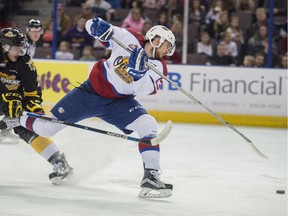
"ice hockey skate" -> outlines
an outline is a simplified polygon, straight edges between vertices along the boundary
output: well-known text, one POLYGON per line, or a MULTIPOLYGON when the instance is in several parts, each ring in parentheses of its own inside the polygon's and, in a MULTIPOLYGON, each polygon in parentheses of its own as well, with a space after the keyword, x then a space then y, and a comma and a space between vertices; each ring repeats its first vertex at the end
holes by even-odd
POLYGON ((141 183, 141 189, 138 196, 141 198, 161 198, 168 197, 172 195, 173 185, 171 184, 167 184, 161 181, 159 175, 161 174, 156 170, 149 169, 145 169, 144 172, 144 176, 141 183))
POLYGON ((20 138, 15 134, 14 134, 13 130, 9 129, 2 129, 4 130, 0 130, 0 144, 18 144, 20 140, 20 138))
POLYGON ((1 119, 0 124, 0 128, 1 130, 6 129, 11 129, 15 127, 20 126, 20 122, 19 118, 10 118, 6 116, 5 116, 1 119))
POLYGON ((51 161, 51 163, 54 166, 53 171, 55 171, 50 174, 49 175, 49 179, 51 180, 52 184, 57 185, 64 184, 70 180, 68 179, 71 179, 73 175, 73 168, 71 167, 70 166, 66 160, 65 156, 66 155, 62 154, 57 156, 51 161))

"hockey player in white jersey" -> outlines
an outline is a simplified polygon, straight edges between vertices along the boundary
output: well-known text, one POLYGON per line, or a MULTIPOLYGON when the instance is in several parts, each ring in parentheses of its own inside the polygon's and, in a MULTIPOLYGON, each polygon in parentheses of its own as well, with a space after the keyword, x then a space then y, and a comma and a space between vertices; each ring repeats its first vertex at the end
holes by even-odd
MULTIPOLYGON (((99 18, 95 18, 87 21, 86 28, 89 34, 97 39, 107 48, 112 50, 110 58, 106 60, 101 60, 96 63, 92 69, 88 79, 79 87, 74 89, 66 95, 52 108, 51 112, 54 118, 71 123, 77 122, 90 117, 98 117, 111 124, 114 125, 127 134, 137 132, 140 138, 154 138, 157 134, 157 122, 143 107, 138 101, 133 98, 137 95, 149 95, 156 94, 162 84, 162 77, 157 74, 144 65, 146 61, 154 66, 165 75, 167 75, 167 67, 165 62, 162 58, 166 55, 173 55, 175 48, 175 38, 172 32, 164 26, 155 26, 150 29, 144 37, 131 29, 125 29, 114 26, 99 18), (133 50, 131 54, 116 43, 111 39, 112 35, 128 47, 133 50)), ((160 148, 159 144, 155 146, 139 143, 138 145, 144 166, 144 176, 141 182, 141 190, 138 197, 167 197, 172 195, 173 185, 162 182, 159 177, 160 173, 160 148)), ((33 117, 21 116, 20 121, 21 125, 26 126, 29 130, 34 131, 43 136, 51 137, 66 126, 39 119, 33 119, 33 117)))

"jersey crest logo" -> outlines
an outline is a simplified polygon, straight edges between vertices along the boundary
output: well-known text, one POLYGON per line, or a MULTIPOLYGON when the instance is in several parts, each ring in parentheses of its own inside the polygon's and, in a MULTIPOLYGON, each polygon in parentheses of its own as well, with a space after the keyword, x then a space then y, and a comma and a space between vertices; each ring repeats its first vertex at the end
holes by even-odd
POLYGON ((114 68, 114 72, 126 83, 129 84, 133 82, 133 78, 128 74, 127 69, 128 62, 129 58, 128 57, 120 56, 116 58, 113 64, 114 68))
POLYGON ((5 73, 0 72, 0 78, 1 82, 5 85, 8 90, 17 90, 19 87, 21 83, 20 80, 17 80, 15 75, 10 75, 10 76, 5 73))
POLYGON ((31 71, 36 71, 36 67, 34 62, 30 59, 29 62, 26 63, 29 67, 31 71))
POLYGON ((156 89, 159 90, 163 84, 163 82, 162 78, 160 78, 156 80, 155 85, 156 89))

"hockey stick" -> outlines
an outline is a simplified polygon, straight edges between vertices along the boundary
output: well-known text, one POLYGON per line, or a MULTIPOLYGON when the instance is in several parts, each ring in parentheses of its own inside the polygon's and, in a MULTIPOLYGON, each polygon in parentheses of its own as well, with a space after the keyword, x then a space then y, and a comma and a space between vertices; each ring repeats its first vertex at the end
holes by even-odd
POLYGON ((43 115, 41 115, 34 113, 24 111, 22 114, 23 115, 48 121, 73 127, 82 129, 99 133, 104 134, 110 136, 117 137, 119 138, 137 142, 141 142, 147 144, 149 144, 153 146, 157 145, 165 139, 169 134, 172 129, 173 126, 171 121, 170 120, 166 123, 165 127, 155 138, 149 139, 141 139, 113 132, 103 130, 86 126, 74 123, 71 123, 63 121, 53 118, 43 115))
MULTIPOLYGON (((243 138, 252 148, 257 154, 259 156, 263 158, 268 159, 268 157, 259 150, 254 143, 239 131, 222 118, 209 108, 203 104, 197 99, 186 91, 176 83, 171 80, 160 72, 158 69, 148 62, 146 62, 146 66, 153 70, 156 73, 164 79, 171 84, 176 88, 183 93, 192 100, 196 103, 198 104, 206 110, 213 116, 219 120, 222 123, 231 129, 243 138)), ((111 39, 124 49, 129 52, 131 53, 133 51, 130 49, 120 41, 114 37, 113 38, 113 35, 111 39)))

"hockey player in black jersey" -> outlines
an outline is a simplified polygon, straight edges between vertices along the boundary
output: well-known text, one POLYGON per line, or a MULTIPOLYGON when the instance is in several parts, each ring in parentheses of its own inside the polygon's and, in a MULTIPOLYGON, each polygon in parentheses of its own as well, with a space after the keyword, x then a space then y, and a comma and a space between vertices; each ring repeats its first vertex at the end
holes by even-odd
MULTIPOLYGON (((27 54, 32 58, 33 58, 35 54, 36 48, 43 33, 43 29, 40 20, 35 19, 31 19, 28 23, 26 27, 26 36, 25 34, 26 40, 26 54, 27 54)), ((12 129, 4 129, 0 131, 0 137, 1 143, 8 144, 14 144, 19 143, 20 140, 18 136, 15 135, 12 131, 12 129)))
MULTIPOLYGON (((27 42, 22 32, 15 28, 6 28, 0 31, 0 48, 1 52, 0 57, 0 113, 3 113, 5 121, 0 122, 0 128, 5 128, 8 124, 13 124, 13 122, 21 113, 24 110, 31 112, 44 113, 44 110, 41 104, 42 102, 42 96, 40 88, 37 81, 37 73, 35 65, 30 56, 26 54, 27 50, 26 44, 27 42), (6 124, 5 127, 1 124, 6 124)), ((73 174, 73 168, 70 167, 65 158, 64 154, 61 154, 58 148, 50 138, 42 137, 21 126, 19 126, 14 128, 14 132, 23 140, 29 144, 34 150, 50 163, 53 165, 53 171, 49 176, 49 177, 53 184, 60 184, 68 180, 73 174)))

